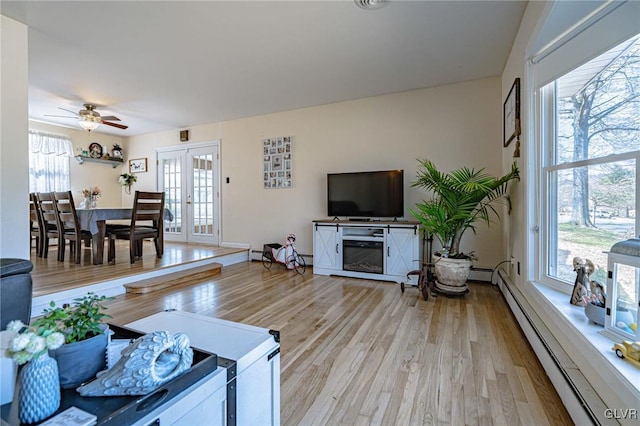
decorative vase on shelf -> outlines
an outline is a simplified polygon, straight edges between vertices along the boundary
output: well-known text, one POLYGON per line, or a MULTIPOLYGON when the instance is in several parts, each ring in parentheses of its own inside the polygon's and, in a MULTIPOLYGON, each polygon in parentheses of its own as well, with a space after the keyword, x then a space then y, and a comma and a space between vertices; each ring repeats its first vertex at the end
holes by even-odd
POLYGON ((57 362, 46 353, 30 361, 23 367, 20 373, 19 408, 19 418, 22 423, 35 423, 48 417, 56 411, 60 405, 60 389, 57 362))

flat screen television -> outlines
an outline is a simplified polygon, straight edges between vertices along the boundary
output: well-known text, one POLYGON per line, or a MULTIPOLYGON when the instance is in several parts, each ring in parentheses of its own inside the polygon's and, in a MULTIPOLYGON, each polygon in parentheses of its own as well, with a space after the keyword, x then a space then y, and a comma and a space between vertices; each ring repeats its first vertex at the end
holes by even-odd
POLYGON ((390 170, 388 171, 377 171, 346 173, 332 173, 327 175, 328 195, 328 215, 335 217, 341 216, 359 218, 399 218, 404 216, 403 170, 390 170))

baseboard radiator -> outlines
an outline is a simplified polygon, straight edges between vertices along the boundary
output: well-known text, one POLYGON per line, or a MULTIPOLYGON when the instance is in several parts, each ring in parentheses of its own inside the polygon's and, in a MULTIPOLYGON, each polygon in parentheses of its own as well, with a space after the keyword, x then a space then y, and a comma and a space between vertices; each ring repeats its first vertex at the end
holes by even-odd
POLYGON ((522 294, 503 271, 498 273, 498 285, 511 310, 539 360, 576 425, 618 425, 617 420, 605 417, 608 408, 581 372, 561 346, 522 294))

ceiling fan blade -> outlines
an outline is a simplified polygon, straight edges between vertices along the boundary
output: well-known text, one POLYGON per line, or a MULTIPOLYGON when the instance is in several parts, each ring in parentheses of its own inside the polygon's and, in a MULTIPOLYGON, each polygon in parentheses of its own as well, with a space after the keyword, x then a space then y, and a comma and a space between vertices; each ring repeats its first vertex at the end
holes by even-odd
POLYGON ((58 108, 60 109, 71 113, 75 115, 76 117, 79 116, 77 112, 75 111, 70 110, 65 108, 59 107, 58 108))
POLYGON ((68 118, 77 119, 77 117, 66 116, 56 115, 50 115, 46 114, 43 116, 51 117, 68 118))
POLYGON ((118 117, 114 116, 101 116, 102 120, 113 121, 121 121, 118 117))
POLYGON ((102 121, 102 125, 103 124, 111 126, 122 129, 127 129, 128 127, 128 126, 120 124, 108 122, 109 121, 104 121, 104 118, 102 121))

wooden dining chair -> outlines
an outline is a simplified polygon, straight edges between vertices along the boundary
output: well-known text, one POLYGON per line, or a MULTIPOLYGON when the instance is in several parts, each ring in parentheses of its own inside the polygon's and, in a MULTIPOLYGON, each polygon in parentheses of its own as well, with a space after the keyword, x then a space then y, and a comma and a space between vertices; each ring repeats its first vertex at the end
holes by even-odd
POLYGON ((64 261, 64 256, 66 241, 69 240, 70 244, 70 253, 74 258, 76 264, 81 263, 81 244, 84 240, 86 248, 90 246, 92 235, 89 231, 81 230, 80 223, 78 219, 73 198, 71 191, 64 192, 54 192, 54 201, 57 218, 57 223, 59 231, 59 250, 58 261, 64 261))
POLYGON ((38 257, 42 257, 42 247, 44 240, 44 230, 42 226, 41 220, 39 220, 38 215, 37 201, 35 193, 29 193, 29 208, 30 237, 29 246, 31 249, 34 238, 36 243, 35 245, 36 253, 38 257))
MULTIPOLYGON (((59 239, 59 233, 57 223, 57 216, 53 192, 38 192, 35 197, 36 201, 37 209, 39 215, 38 217, 41 222, 43 230, 43 240, 41 248, 42 257, 47 259, 50 240, 52 238, 59 239)), ((60 247, 58 257, 60 259, 60 247)))
POLYGON ((155 244, 156 254, 158 258, 162 258, 164 245, 163 240, 164 223, 163 218, 164 212, 165 192, 146 192, 136 191, 130 225, 128 228, 121 229, 115 228, 107 230, 107 234, 109 239, 108 262, 115 262, 115 240, 119 239, 124 240, 129 240, 130 256, 130 264, 135 263, 136 257, 142 257, 142 241, 146 239, 153 239, 155 244))

